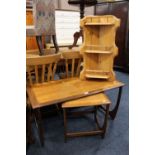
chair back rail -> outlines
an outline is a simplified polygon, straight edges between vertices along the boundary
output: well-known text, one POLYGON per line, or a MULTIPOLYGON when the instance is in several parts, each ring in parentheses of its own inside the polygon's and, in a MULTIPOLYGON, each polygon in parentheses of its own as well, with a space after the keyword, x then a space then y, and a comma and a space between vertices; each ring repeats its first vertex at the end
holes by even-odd
POLYGON ((28 81, 30 85, 35 84, 33 83, 47 82, 51 80, 54 80, 54 76, 56 71, 58 61, 60 60, 61 56, 60 54, 54 54, 56 55, 51 55, 41 56, 29 58, 26 59, 27 72, 28 76, 28 81))

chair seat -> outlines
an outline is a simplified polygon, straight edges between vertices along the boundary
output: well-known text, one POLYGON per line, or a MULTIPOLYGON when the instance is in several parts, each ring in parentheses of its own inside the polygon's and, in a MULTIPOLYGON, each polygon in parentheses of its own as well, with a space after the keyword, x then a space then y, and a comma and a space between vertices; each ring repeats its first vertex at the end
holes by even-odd
POLYGON ((65 101, 62 105, 62 108, 69 108, 80 107, 91 106, 104 105, 104 104, 106 105, 111 103, 111 102, 108 97, 104 94, 102 93, 98 93, 100 94, 97 94, 89 96, 74 100, 66 102, 65 101))

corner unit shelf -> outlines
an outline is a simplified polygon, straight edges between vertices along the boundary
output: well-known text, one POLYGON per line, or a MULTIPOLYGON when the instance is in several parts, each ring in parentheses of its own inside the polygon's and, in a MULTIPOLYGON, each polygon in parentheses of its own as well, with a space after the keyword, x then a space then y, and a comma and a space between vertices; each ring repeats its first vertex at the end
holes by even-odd
POLYGON ((120 20, 114 16, 110 15, 106 15, 104 16, 88 16, 82 19, 80 23, 84 33, 84 42, 81 48, 81 54, 83 55, 84 61, 84 67, 80 75, 81 80, 82 79, 89 78, 97 78, 109 80, 114 80, 115 76, 113 70, 113 62, 114 58, 117 54, 118 50, 115 44, 115 35, 117 27, 119 27, 120 23, 120 20))
POLYGON ((85 53, 87 53, 94 54, 92 53, 101 54, 111 54, 112 52, 111 51, 107 51, 95 50, 86 50, 85 53))
POLYGON ((87 45, 86 48, 85 53, 93 53, 91 54, 95 53, 98 54, 96 53, 101 54, 112 54, 112 46, 108 47, 101 46, 95 45, 87 45))
POLYGON ((115 24, 113 23, 103 23, 105 24, 101 23, 87 23, 84 25, 89 26, 104 26, 108 25, 106 26, 113 25, 115 24))
POLYGON ((101 70, 88 70, 88 69, 84 72, 86 72, 85 76, 87 77, 85 78, 99 78, 108 79, 109 77, 109 72, 105 72, 101 70))

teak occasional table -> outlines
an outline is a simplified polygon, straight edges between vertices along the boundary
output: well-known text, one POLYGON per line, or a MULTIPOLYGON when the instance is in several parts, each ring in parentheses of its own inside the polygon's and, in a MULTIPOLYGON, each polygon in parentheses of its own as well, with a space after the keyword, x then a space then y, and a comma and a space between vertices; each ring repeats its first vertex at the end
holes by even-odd
POLYGON ((63 102, 72 100, 91 95, 100 93, 111 89, 118 88, 119 88, 118 99, 117 97, 117 102, 113 110, 109 112, 109 116, 110 115, 112 119, 114 119, 117 113, 121 97, 122 88, 124 85, 123 83, 116 80, 114 81, 92 80, 82 80, 79 78, 70 78, 68 79, 60 80, 56 81, 52 81, 34 85, 30 87, 31 86, 27 87, 27 92, 33 109, 38 117, 40 123, 38 124, 39 126, 42 137, 41 140, 42 146, 44 143, 43 132, 43 128, 41 122, 41 117, 40 108, 43 107, 54 104, 58 104, 63 102))

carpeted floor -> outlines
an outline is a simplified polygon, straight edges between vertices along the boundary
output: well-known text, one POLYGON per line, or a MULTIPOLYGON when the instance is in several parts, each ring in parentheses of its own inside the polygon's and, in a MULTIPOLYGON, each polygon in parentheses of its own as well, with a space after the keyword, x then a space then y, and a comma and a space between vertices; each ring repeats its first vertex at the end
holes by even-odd
MULTIPOLYGON (((129 153, 129 89, 129 81, 128 74, 117 72, 116 71, 117 79, 125 83, 123 90, 120 106, 116 117, 114 121, 109 119, 109 122, 106 134, 104 139, 101 139, 101 136, 81 137, 68 139, 67 143, 64 143, 63 128, 63 118, 57 115, 43 120, 43 124, 45 132, 45 143, 44 147, 41 147, 36 127, 33 123, 33 130, 35 139, 35 143, 29 146, 27 150, 27 155, 128 155, 129 153)), ((84 129, 91 129, 95 127, 93 123, 93 118, 90 114, 89 116, 77 118, 69 119, 68 126, 69 130, 84 129)), ((106 92, 113 103, 112 106, 115 104, 118 91, 117 89, 106 92)))

